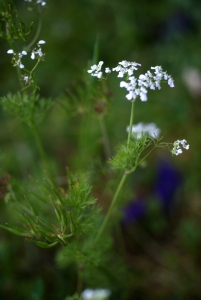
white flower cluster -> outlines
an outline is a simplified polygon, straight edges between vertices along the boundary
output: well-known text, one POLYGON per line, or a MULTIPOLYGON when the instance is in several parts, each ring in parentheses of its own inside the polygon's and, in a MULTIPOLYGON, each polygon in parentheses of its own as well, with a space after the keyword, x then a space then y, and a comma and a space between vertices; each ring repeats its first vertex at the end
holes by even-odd
POLYGON ((82 293, 82 299, 85 300, 107 300, 111 293, 108 289, 95 289, 97 290, 89 289, 85 289, 82 293))
POLYGON ((9 54, 13 54, 13 59, 12 57, 13 65, 14 66, 19 66, 21 69, 25 67, 24 66, 21 61, 21 58, 25 55, 27 55, 27 52, 25 51, 20 52, 17 54, 15 53, 13 49, 11 49, 6 52, 9 54))
POLYGON ((44 57, 44 53, 43 53, 40 45, 45 44, 45 41, 44 40, 40 40, 37 44, 38 48, 33 49, 31 55, 31 59, 33 59, 33 61, 36 57, 40 58, 44 57))
MULTIPOLYGON (((163 80, 168 81, 168 85, 171 87, 174 87, 174 82, 171 76, 164 72, 160 66, 152 67, 150 68, 154 70, 154 74, 150 70, 143 74, 142 74, 137 78, 133 76, 134 71, 138 69, 138 66, 142 66, 138 63, 134 62, 129 62, 125 60, 118 63, 117 67, 116 67, 111 70, 118 72, 118 77, 122 78, 127 75, 126 81, 121 81, 119 86, 127 89, 128 93, 125 97, 129 100, 135 100, 139 96, 142 101, 147 101, 147 90, 148 88, 153 90, 157 88, 160 89, 160 82, 163 80)), ((98 65, 93 65, 89 71, 88 69, 88 73, 99 78, 102 78, 103 74, 101 70, 104 61, 100 61, 98 65)), ((109 68, 105 68, 105 73, 110 73, 111 71, 109 68)))
POLYGON ((167 80, 170 87, 174 87, 174 82, 171 76, 164 72, 160 66, 155 66, 157 67, 151 67, 151 69, 154 69, 154 75, 150 70, 145 73, 146 74, 141 74, 137 80, 134 76, 132 76, 128 77, 129 82, 125 82, 125 81, 120 82, 120 87, 125 87, 128 92, 127 96, 125 97, 129 100, 134 100, 139 96, 142 102, 143 101, 147 101, 147 89, 155 90, 155 88, 161 89, 160 84, 161 80, 167 80))
MULTIPOLYGON (((22 69, 24 68, 24 64, 21 61, 22 57, 28 54, 26 53, 28 52, 24 51, 17 53, 15 53, 13 49, 10 49, 6 52, 9 54, 13 54, 12 63, 13 61, 13 66, 17 66, 21 68, 22 69)), ((44 44, 45 44, 45 42, 44 40, 40 40, 37 44, 38 46, 38 48, 33 50, 31 54, 31 58, 34 59, 35 59, 36 55, 37 55, 42 58, 45 55, 42 52, 41 46, 39 45, 44 44)))
POLYGON ((178 155, 182 153, 183 152, 181 148, 181 145, 184 149, 188 150, 190 146, 189 145, 185 139, 181 140, 178 140, 173 143, 173 147, 174 146, 171 152, 176 155, 178 155))
MULTIPOLYGON (((97 78, 102 78, 103 71, 102 73, 101 69, 104 62, 102 61, 101 61, 97 64, 99 65, 95 65, 91 66, 91 70, 86 71, 92 75, 90 76, 99 77, 97 78)), ((106 68, 109 70, 107 70, 108 72, 107 73, 111 72, 109 68, 106 68)))
MULTIPOLYGON (((46 4, 46 2, 41 0, 37 0, 36 2, 37 4, 41 4, 41 6, 45 6, 46 4)), ((33 1, 31 0, 25 0, 25 2, 27 2, 31 3, 33 1)))
MULTIPOLYGON (((140 139, 141 138, 143 133, 148 133, 149 135, 150 136, 154 138, 158 138, 160 134, 161 130, 153 123, 145 124, 141 122, 137 124, 132 126, 132 133, 135 134, 138 139, 140 139)), ((129 131, 129 125, 126 130, 129 131)))
POLYGON ((134 70, 136 70, 139 68, 136 66, 140 66, 142 65, 135 62, 129 62, 125 60, 123 61, 118 63, 118 66, 112 69, 112 71, 114 71, 118 72, 118 76, 116 76, 121 78, 126 74, 130 75, 129 76, 133 75, 134 70))

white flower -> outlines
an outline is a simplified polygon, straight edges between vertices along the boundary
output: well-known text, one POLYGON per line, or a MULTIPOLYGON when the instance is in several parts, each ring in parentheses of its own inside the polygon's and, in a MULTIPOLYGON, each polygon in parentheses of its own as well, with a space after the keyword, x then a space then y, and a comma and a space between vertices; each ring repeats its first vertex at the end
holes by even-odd
MULTIPOLYGON (((161 88, 160 84, 161 80, 168 80, 168 83, 170 87, 174 87, 174 82, 170 75, 169 74, 168 76, 166 72, 163 72, 162 67, 158 66, 150 68, 154 70, 154 74, 153 75, 151 71, 147 71, 145 74, 141 74, 137 80, 134 76, 128 77, 128 83, 124 81, 120 82, 120 87, 124 87, 129 93, 125 97, 129 100, 134 100, 139 96, 141 101, 147 101, 147 89, 155 90, 155 88, 161 89, 159 88, 161 88)), ((119 68, 115 68, 116 71, 123 72, 125 73, 127 71, 123 70, 119 71, 120 67, 119 68)))
POLYGON ((11 49, 6 52, 9 54, 14 54, 14 51, 11 49))
POLYGON ((46 2, 41 0, 37 0, 37 3, 42 5, 43 6, 47 5, 46 4, 46 2))
POLYGON ((171 152, 176 155, 178 155, 182 153, 181 145, 184 149, 188 150, 190 146, 189 145, 185 139, 181 140, 178 140, 173 143, 173 147, 174 146, 171 152))
POLYGON ((91 74, 91 76, 97 77, 100 78, 102 77, 102 73, 101 69, 104 62, 102 61, 101 61, 97 64, 99 65, 95 65, 91 66, 91 69, 87 71, 87 72, 91 74))
POLYGON ((18 54, 15 53, 13 49, 10 49, 6 52, 9 54, 13 54, 13 56, 12 60, 13 66, 17 66, 21 68, 22 70, 24 67, 24 66, 21 61, 21 58, 25 55, 27 55, 27 52, 23 50, 23 51, 18 53, 18 54))
POLYGON ((29 76, 27 75, 22 75, 23 80, 26 85, 29 81, 29 76))
POLYGON ((35 52, 33 50, 31 54, 31 59, 35 59, 35 52))
POLYGON ((172 78, 170 77, 169 76, 168 83, 170 87, 174 87, 174 82, 172 78))
MULTIPOLYGON (((141 122, 137 124, 132 126, 132 133, 139 139, 141 138, 143 133, 148 133, 149 135, 150 136, 154 138, 158 138, 160 134, 161 130, 153 123, 145 124, 141 122)), ((129 131, 129 125, 126 130, 129 131)))
POLYGON ((20 62, 19 66, 22 70, 24 67, 25 66, 21 63, 20 62))
POLYGON ((110 68, 106 67, 108 68, 105 68, 105 73, 111 73, 111 72, 110 68))
POLYGON ((38 48, 33 49, 31 55, 31 59, 33 59, 33 61, 36 57, 40 58, 42 58, 46 55, 42 52, 42 50, 40 45, 47 43, 43 40, 40 40, 37 44, 38 48))
MULTIPOLYGON (((155 90, 156 88, 161 89, 160 84, 162 80, 168 81, 168 85, 171 87, 174 87, 174 82, 171 76, 162 70, 161 66, 150 67, 153 71, 148 70, 145 74, 141 74, 137 79, 133 75, 134 71, 138 69, 138 66, 141 66, 141 64, 134 62, 130 62, 125 60, 118 63, 118 65, 111 70, 119 73, 118 74, 117 77, 122 78, 127 75, 126 81, 121 81, 119 86, 127 90, 126 98, 131 101, 135 100, 139 95, 140 101, 147 101, 147 93, 148 93, 147 89, 155 90)), ((87 72, 94 76, 101 78, 103 73, 102 74, 101 68, 103 63, 102 61, 97 65, 93 65, 87 72)), ((105 73, 110 73, 111 71, 109 68, 105 68, 105 73)))
POLYGON ((109 296, 112 293, 107 289, 94 289, 96 290, 90 289, 85 289, 82 293, 82 299, 85 300, 107 300, 109 296))
MULTIPOLYGON (((37 0, 37 2, 35 3, 40 4, 43 6, 47 5, 46 4, 46 2, 41 0, 37 0)), ((31 0, 25 0, 25 2, 27 2, 31 3, 33 1, 31 0)))
POLYGON ((45 44, 46 42, 44 40, 41 40, 36 44, 40 45, 41 44, 45 44))
POLYGON ((119 73, 117 77, 121 77, 122 78, 126 73, 130 76, 133 75, 134 70, 137 70, 139 65, 140 67, 141 65, 135 62, 129 62, 125 60, 123 61, 118 63, 117 67, 113 68, 112 71, 120 72, 119 73))

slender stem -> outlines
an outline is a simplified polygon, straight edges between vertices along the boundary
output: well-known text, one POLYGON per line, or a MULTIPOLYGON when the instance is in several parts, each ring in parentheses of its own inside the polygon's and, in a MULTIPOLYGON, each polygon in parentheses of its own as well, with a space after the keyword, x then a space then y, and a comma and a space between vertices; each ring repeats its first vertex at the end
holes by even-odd
POLYGON ((27 51, 32 47, 38 38, 41 30, 42 25, 42 21, 41 12, 39 12, 40 16, 39 14, 39 19, 37 29, 35 35, 33 39, 25 49, 27 51))
POLYGON ((37 67, 40 61, 40 59, 38 59, 37 62, 31 71, 30 70, 30 75, 32 75, 32 74, 37 67))
MULTIPOLYGON (((19 66, 16 66, 17 76, 19 81, 20 89, 24 88, 23 87, 23 84, 21 78, 21 70, 19 66)), ((13 42, 9 39, 7 40, 9 45, 11 49, 13 49, 15 53, 16 53, 16 52, 13 42)))
POLYGON ((83 266, 81 265, 79 266, 78 267, 78 271, 77 286, 77 292, 80 297, 82 291, 83 277, 83 266))
POLYGON ((99 239, 103 232, 107 224, 109 219, 114 206, 115 205, 120 192, 122 188, 128 174, 126 173, 124 173, 117 188, 116 192, 113 198, 109 209, 103 222, 95 239, 94 243, 96 243, 99 239))
MULTIPOLYGON (((131 173, 126 171, 123 175, 118 186, 111 203, 109 209, 103 222, 99 230, 94 242, 96 243, 99 239, 103 232, 108 222, 114 206, 115 205, 120 192, 127 177, 127 176, 131 173)), ((132 101, 131 113, 130 120, 129 130, 127 143, 127 147, 129 147, 131 137, 132 133, 132 128, 134 117, 134 101, 132 101)))
POLYGON ((22 80, 21 75, 21 69, 17 66, 16 70, 17 68, 17 74, 19 82, 20 88, 21 89, 23 89, 23 84, 21 78, 22 80))
POLYGON ((111 156, 111 152, 110 147, 108 136, 105 124, 104 119, 105 118, 101 117, 99 119, 102 133, 104 148, 106 159, 107 159, 111 156))
POLYGON ((135 101, 132 101, 131 114, 130 119, 129 130, 128 134, 127 147, 129 146, 132 133, 132 128, 134 117, 134 105, 135 101))
POLYGON ((49 170, 49 166, 47 162, 46 154, 42 144, 41 140, 37 127, 32 122, 31 126, 32 132, 34 136, 37 146, 43 162, 45 168, 48 173, 49 174, 50 174, 49 170))

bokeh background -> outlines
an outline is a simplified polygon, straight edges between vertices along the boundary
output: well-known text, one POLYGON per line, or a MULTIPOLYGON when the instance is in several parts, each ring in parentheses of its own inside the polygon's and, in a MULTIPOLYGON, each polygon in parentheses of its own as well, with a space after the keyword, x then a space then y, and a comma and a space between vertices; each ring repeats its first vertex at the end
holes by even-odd
MULTIPOLYGON (((45 61, 37 68, 36 76, 41 96, 52 98, 54 102, 62 97, 82 79, 92 59, 94 46, 98 39, 99 45, 99 60, 103 60, 106 66, 115 67, 119 61, 126 60, 141 63, 139 74, 144 72, 152 66, 161 65, 174 79, 176 88, 172 89, 163 84, 161 91, 150 92, 147 103, 136 102, 135 122, 155 122, 162 132, 165 141, 170 142, 185 138, 190 145, 190 150, 177 157, 172 157, 168 151, 164 150, 157 151, 148 162, 147 168, 140 168, 130 180, 134 196, 122 210, 124 214, 121 225, 123 233, 127 262, 132 270, 129 285, 129 291, 125 299, 201 299, 201 189, 201 158, 200 154, 201 136, 200 128, 201 118, 201 0, 151 0, 109 0, 78 0, 58 1, 48 0, 43 12, 42 30, 39 38, 46 41, 44 48, 46 54, 45 61)), ((18 237, 1 230, 0 253, 0 299, 62 299, 73 291, 74 282, 73 271, 68 269, 60 270, 55 261, 56 249, 42 250, 18 237)), ((89 164, 88 159, 76 160, 75 156, 81 156, 82 150, 77 146, 82 145, 87 153, 94 157, 101 154, 100 132, 97 128, 92 134, 94 141, 91 147, 87 146, 87 132, 83 133, 85 137, 77 143, 79 121, 79 117, 69 119, 60 105, 56 104, 40 127, 46 150, 59 177, 65 174, 65 166, 87 168, 89 164)), ((7 174, 22 181, 22 186, 26 185, 28 175, 38 176, 40 162, 30 131, 26 129, 14 118, 8 115, 0 107, 0 176, 7 174)), ((106 118, 106 123, 113 153, 118 142, 125 138, 125 129, 129 122, 130 104, 124 98, 124 91, 120 91, 118 80, 112 77, 108 81, 108 88, 110 92, 110 112, 106 118)), ((10 63, 11 57, 5 53, 11 47, 2 39, 0 43, 0 96, 17 91, 19 86, 15 70, 10 63)), ((28 11, 23 1, 14 1, 25 24, 34 21, 33 36, 37 26, 37 15, 32 11, 28 11)), ((12 219, 2 198, 0 205, 1 224, 12 219)), ((113 299, 118 299, 118 287, 113 288, 113 299)), ((20 51, 24 44, 19 41, 16 45, 20 51)), ((118 248, 118 243, 113 246, 118 248)))

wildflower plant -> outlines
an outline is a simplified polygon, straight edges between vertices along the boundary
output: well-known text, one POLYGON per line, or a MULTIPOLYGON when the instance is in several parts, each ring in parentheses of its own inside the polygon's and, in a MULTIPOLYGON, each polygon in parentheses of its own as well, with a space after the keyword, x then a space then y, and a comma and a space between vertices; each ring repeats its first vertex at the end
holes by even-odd
MULTIPOLYGON (((6 53, 12 56, 11 62, 17 70, 21 90, 14 94, 10 93, 1 98, 1 104, 4 110, 17 116, 23 124, 27 125, 31 130, 45 170, 45 174, 39 182, 30 178, 29 189, 23 198, 24 191, 19 191, 17 187, 17 180, 10 178, 3 191, 5 203, 11 206, 15 213, 19 217, 18 226, 7 224, 0 224, 1 228, 5 229, 14 234, 25 237, 27 241, 33 243, 42 248, 49 248, 60 244, 62 248, 57 254, 57 262, 62 268, 74 263, 77 269, 77 295, 66 299, 109 299, 110 293, 108 289, 83 290, 87 283, 87 270, 98 270, 99 266, 107 268, 109 261, 113 259, 111 249, 111 233, 109 224, 114 224, 113 215, 115 207, 124 189, 127 178, 144 162, 154 149, 167 147, 174 156, 182 153, 181 146, 188 151, 189 147, 185 139, 176 141, 172 143, 166 143, 162 141, 161 131, 154 123, 146 124, 142 123, 134 124, 134 111, 139 101, 147 102, 149 90, 161 89, 163 83, 167 83, 170 88, 174 88, 174 79, 160 66, 153 67, 144 74, 136 75, 141 64, 124 60, 118 63, 116 67, 111 68, 107 67, 103 68, 103 60, 96 64, 97 58, 94 59, 94 63, 85 74, 85 81, 83 85, 77 86, 76 92, 69 92, 67 97, 63 96, 56 102, 70 115, 87 115, 87 117, 96 116, 102 133, 103 146, 107 162, 104 166, 107 170, 108 181, 111 181, 113 190, 109 192, 110 198, 110 205, 105 215, 93 194, 95 189, 92 185, 95 180, 88 170, 67 171, 65 187, 61 187, 56 180, 56 174, 52 171, 39 131, 40 122, 44 119, 53 105, 53 101, 40 97, 39 88, 36 82, 36 70, 45 58, 45 41, 39 37, 41 22, 32 41, 27 41, 28 36, 32 29, 32 24, 27 32, 25 26, 14 7, 6 0, 1 8, 1 15, 6 26, 6 31, 0 30, 0 36, 6 39, 10 46, 6 53), (109 144, 109 139, 104 121, 105 116, 109 113, 109 99, 106 80, 115 73, 120 80, 119 87, 127 90, 123 101, 130 101, 130 120, 124 125, 127 138, 117 146, 116 153, 112 153, 109 144), (24 48, 17 52, 14 41, 20 39, 25 43, 24 48), (33 64, 30 70, 25 67, 27 58, 33 64), (120 180, 114 169, 121 175, 120 180), (92 83, 91 77, 95 77, 92 83)), ((39 1, 25 0, 26 7, 31 6, 40 13, 42 8, 46 6, 46 1, 39 1)), ((88 161, 86 157, 87 153, 80 142, 79 146, 81 155, 88 161)), ((112 272, 111 266, 107 271, 112 272)))

